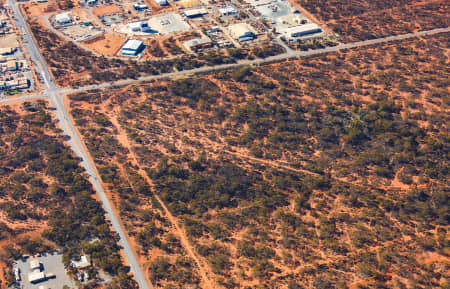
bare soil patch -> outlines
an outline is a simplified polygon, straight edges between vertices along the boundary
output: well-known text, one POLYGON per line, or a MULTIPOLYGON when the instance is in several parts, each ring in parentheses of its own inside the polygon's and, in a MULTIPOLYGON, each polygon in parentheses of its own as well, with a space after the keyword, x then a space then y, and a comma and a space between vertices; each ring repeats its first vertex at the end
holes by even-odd
POLYGON ((105 33, 100 36, 94 39, 87 41, 83 42, 83 45, 92 50, 102 55, 109 56, 115 56, 126 39, 127 38, 107 33, 105 33))

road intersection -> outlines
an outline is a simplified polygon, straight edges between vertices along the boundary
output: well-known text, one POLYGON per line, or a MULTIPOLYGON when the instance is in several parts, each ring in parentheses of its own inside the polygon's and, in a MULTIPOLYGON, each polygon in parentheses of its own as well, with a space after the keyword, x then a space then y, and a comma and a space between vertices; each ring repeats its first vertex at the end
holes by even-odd
POLYGON ((7 0, 7 3, 11 10, 14 16, 16 24, 22 33, 25 45, 35 66, 40 68, 39 71, 44 83, 44 91, 54 108, 61 127, 66 135, 71 136, 69 140, 69 144, 76 154, 81 160, 82 165, 86 170, 96 191, 98 196, 101 201, 114 230, 116 231, 119 237, 119 242, 123 249, 123 253, 138 284, 141 289, 149 289, 150 287, 140 267, 133 250, 129 243, 117 217, 114 212, 110 202, 107 197, 102 187, 98 176, 93 164, 90 160, 73 124, 70 120, 69 114, 63 103, 61 94, 56 86, 48 67, 35 42, 17 3, 13 0, 7 0))
POLYGON ((56 87, 54 80, 49 70, 46 62, 33 38, 30 30, 15 0, 7 0, 7 4, 13 13, 16 24, 22 34, 23 40, 29 54, 44 84, 44 93, 29 95, 22 95, 14 98, 0 99, 0 105, 15 101, 28 100, 47 97, 55 109, 56 115, 65 134, 70 136, 69 143, 71 147, 77 155, 82 161, 82 165, 86 170, 97 193, 101 201, 114 230, 116 231, 119 237, 119 242, 123 249, 124 255, 138 284, 140 289, 148 289, 152 285, 148 283, 138 262, 135 254, 127 239, 126 235, 103 189, 99 180, 100 177, 97 172, 94 165, 89 158, 87 152, 82 143, 72 122, 67 109, 63 103, 63 97, 68 94, 78 92, 86 91, 92 89, 102 89, 110 87, 137 83, 145 81, 217 71, 252 65, 258 65, 295 58, 311 56, 343 50, 411 38, 446 32, 450 32, 450 27, 412 33, 358 42, 337 45, 337 46, 307 51, 294 51, 290 50, 285 53, 263 59, 246 60, 237 63, 220 65, 199 68, 156 75, 147 76, 136 79, 121 80, 105 83, 93 85, 89 85, 77 88, 60 88, 56 87))

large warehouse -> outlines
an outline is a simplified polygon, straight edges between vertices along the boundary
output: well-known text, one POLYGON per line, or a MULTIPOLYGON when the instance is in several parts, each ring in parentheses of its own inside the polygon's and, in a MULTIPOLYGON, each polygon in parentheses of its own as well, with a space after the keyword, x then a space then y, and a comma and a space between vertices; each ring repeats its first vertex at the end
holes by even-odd
POLYGON ((310 24, 296 26, 288 28, 284 31, 283 32, 286 38, 291 39, 291 40, 300 37, 314 34, 322 32, 322 28, 316 24, 312 23, 310 24))
POLYGON ((122 48, 120 53, 123 55, 135 56, 141 52, 144 49, 144 45, 142 41, 138 40, 127 40, 127 41, 122 48))
POLYGON ((61 13, 56 15, 55 17, 55 21, 60 24, 65 24, 70 23, 72 22, 72 18, 70 17, 69 13, 65 12, 67 13, 61 13))
POLYGON ((255 34, 249 26, 248 24, 244 23, 237 23, 239 24, 234 24, 229 26, 228 29, 232 37, 240 42, 243 42, 252 40, 256 38, 255 34))
POLYGON ((188 18, 193 18, 200 17, 209 13, 203 8, 199 8, 201 9, 197 9, 185 10, 183 13, 183 15, 188 18))

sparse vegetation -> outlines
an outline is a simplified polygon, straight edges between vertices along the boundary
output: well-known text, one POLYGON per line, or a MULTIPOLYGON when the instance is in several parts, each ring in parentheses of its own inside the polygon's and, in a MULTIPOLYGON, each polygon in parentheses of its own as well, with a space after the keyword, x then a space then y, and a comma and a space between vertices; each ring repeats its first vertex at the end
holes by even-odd
POLYGON ((427 30, 450 26, 450 13, 449 5, 446 1, 438 0, 420 2, 408 0, 378 1, 362 0, 364 1, 336 0, 328 1, 306 0, 294 0, 300 5, 314 15, 327 25, 335 32, 341 35, 343 40, 348 41, 366 40, 388 36, 409 33, 420 30, 427 30))
POLYGON ((207 264, 210 278, 217 284, 226 288, 304 288, 395 287, 438 288, 446 277, 448 220, 449 216, 447 192, 449 165, 447 82, 448 76, 448 33, 437 36, 374 46, 253 68, 245 68, 179 80, 169 80, 70 95, 72 113, 104 180, 112 191, 130 235, 135 236, 144 260, 150 260, 149 277, 162 287, 203 283, 203 264, 207 264), (185 234, 192 247, 179 237, 185 234), (173 225, 182 225, 182 235, 173 225))
POLYGON ((94 192, 78 160, 64 143, 64 138, 52 117, 51 111, 43 100, 35 102, 24 102, 21 107, 0 106, 0 141, 2 149, 0 153, 0 206, 2 214, 0 214, 0 239, 3 267, 24 254, 34 254, 47 252, 58 248, 62 249, 67 264, 70 259, 79 257, 82 252, 89 254, 94 262, 96 270, 102 269, 113 276, 115 281, 120 282, 124 288, 137 288, 122 262, 117 241, 110 229, 105 217, 105 213, 101 206, 93 197, 94 192), (95 238, 99 240, 93 244, 87 242, 95 238))

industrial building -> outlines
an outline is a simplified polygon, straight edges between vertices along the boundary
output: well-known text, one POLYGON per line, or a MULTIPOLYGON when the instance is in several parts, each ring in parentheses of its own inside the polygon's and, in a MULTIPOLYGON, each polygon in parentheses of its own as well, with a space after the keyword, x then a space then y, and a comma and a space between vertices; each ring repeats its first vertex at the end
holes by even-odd
POLYGON ((191 18, 195 18, 200 17, 209 13, 203 8, 199 8, 201 9, 193 9, 184 11, 183 14, 186 17, 191 18))
POLYGON ((0 71, 16 71, 18 70, 20 66, 19 62, 14 59, 10 59, 5 62, 0 62, 0 71))
POLYGON ((123 55, 134 56, 135 56, 141 52, 144 49, 144 45, 142 41, 138 40, 127 40, 123 47, 122 48, 120 53, 123 55))
POLYGON ((14 271, 19 273, 19 279, 15 287, 13 288, 35 289, 39 289, 43 288, 48 289, 53 288, 51 289, 72 288, 78 288, 82 286, 76 284, 76 283, 68 273, 62 259, 62 255, 59 253, 52 253, 50 254, 44 254, 38 257, 33 257, 26 259, 25 258, 16 260, 15 264, 13 265, 14 271), (40 269, 37 269, 37 264, 40 264, 40 269), (24 274, 20 279, 20 273, 24 274), (31 269, 35 267, 35 271, 31 269))
POLYGON ((243 42, 252 40, 256 38, 256 36, 248 24, 244 23, 237 23, 239 24, 234 24, 229 26, 228 29, 230 33, 230 34, 234 39, 240 41, 238 42, 243 42))
POLYGON ((16 79, 8 80, 4 81, 0 80, 0 90, 11 89, 24 89, 29 88, 30 84, 30 82, 28 79, 24 78, 20 78, 16 79))
POLYGON ((38 271, 34 271, 28 274, 28 281, 33 284, 41 282, 46 280, 46 277, 44 272, 38 271))
POLYGON ((147 21, 139 21, 141 22, 137 22, 129 23, 130 30, 133 32, 139 32, 152 33, 156 33, 156 31, 152 30, 149 26, 147 21))
POLYGON ((238 13, 238 10, 235 8, 231 6, 228 6, 224 8, 220 8, 219 11, 219 12, 226 16, 229 15, 233 15, 238 13))
POLYGON ((284 36, 288 39, 294 39, 299 37, 306 36, 318 33, 320 33, 323 31, 321 27, 316 24, 313 23, 309 24, 291 27, 283 31, 284 36))
POLYGON ((41 268, 41 263, 36 259, 30 259, 29 263, 30 267, 30 270, 34 271, 35 270, 40 270, 41 268))
POLYGON ((60 24, 67 24, 72 22, 72 18, 70 17, 69 13, 65 12, 67 13, 61 13, 56 15, 55 17, 55 21, 60 24))
POLYGON ((137 32, 141 31, 141 22, 132 22, 134 23, 129 23, 130 30, 133 32, 137 32))
POLYGON ((145 4, 141 4, 135 3, 133 6, 133 8, 137 11, 141 11, 149 9, 147 8, 149 7, 145 4))
POLYGON ((213 45, 212 40, 207 37, 201 37, 203 38, 198 38, 189 40, 184 42, 183 45, 185 48, 191 51, 196 51, 198 50, 212 47, 213 45))
POLYGON ((14 53, 17 49, 17 47, 0 47, 0 55, 9 55, 14 54, 14 53))

